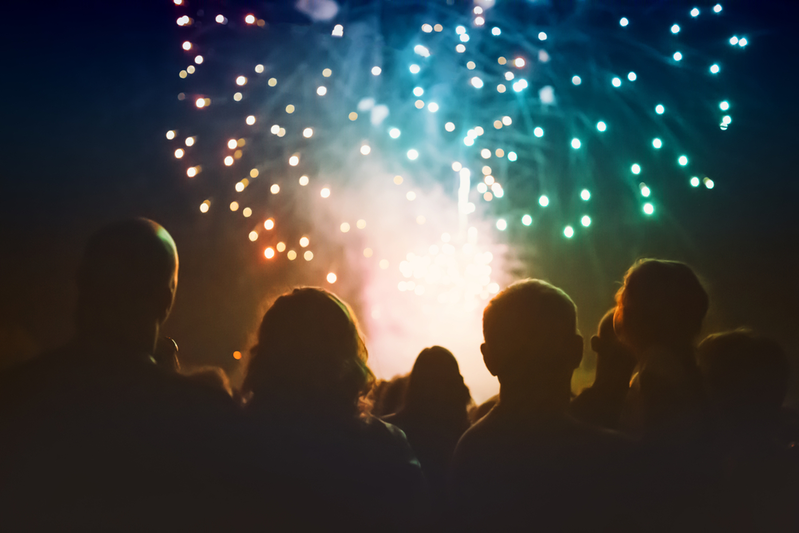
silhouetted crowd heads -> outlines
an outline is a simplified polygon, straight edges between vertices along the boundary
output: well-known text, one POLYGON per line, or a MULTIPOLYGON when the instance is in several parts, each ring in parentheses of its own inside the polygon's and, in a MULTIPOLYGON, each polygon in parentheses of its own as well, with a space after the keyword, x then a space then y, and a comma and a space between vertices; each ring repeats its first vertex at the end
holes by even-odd
POLYGON ((589 343, 597 357, 594 384, 574 397, 570 381, 584 354, 575 302, 562 290, 540 279, 516 281, 496 295, 484 309, 482 354, 487 370, 499 380, 500 394, 475 406, 454 354, 441 345, 422 349, 408 375, 378 381, 368 366, 368 351, 353 310, 337 296, 321 288, 301 287, 279 297, 264 314, 241 387, 236 387, 220 367, 182 367, 176 342, 161 333, 177 291, 179 261, 175 243, 163 227, 148 219, 132 219, 109 225, 90 237, 77 273, 78 297, 73 341, 23 363, 0 362, 0 520, 8 531, 114 530, 148 531, 529 531, 556 532, 627 531, 799 531, 799 415, 785 406, 790 364, 779 344, 747 329, 713 334, 698 343, 710 300, 697 275, 683 262, 641 259, 627 271, 613 307, 603 317, 589 343))

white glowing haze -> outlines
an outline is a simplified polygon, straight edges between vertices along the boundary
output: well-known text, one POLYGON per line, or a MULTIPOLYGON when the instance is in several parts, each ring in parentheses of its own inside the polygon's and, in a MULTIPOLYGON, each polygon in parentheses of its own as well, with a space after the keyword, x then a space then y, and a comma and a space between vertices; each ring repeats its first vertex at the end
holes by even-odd
POLYGON ((460 212, 456 193, 462 176, 450 170, 445 171, 450 184, 442 186, 441 181, 424 175, 423 165, 412 162, 397 172, 387 172, 376 153, 363 157, 355 149, 346 180, 334 175, 319 176, 317 180, 337 184, 330 199, 314 198, 310 211, 314 213, 316 233, 330 227, 324 238, 345 243, 347 276, 338 271, 338 280, 330 289, 360 305, 359 318, 366 334, 370 366, 379 378, 388 378, 409 372, 417 355, 423 348, 437 344, 449 348, 458 359, 462 373, 476 402, 480 402, 497 393, 498 383, 485 368, 479 348, 482 341, 482 311, 490 297, 509 281, 504 266, 506 246, 492 243, 492 223, 480 215, 480 209, 468 215, 460 212), (352 229, 345 233, 340 232, 341 224, 347 222, 352 229), (356 229, 356 221, 366 220, 365 228, 356 229), (401 185, 393 183, 397 173, 403 177, 401 185), (414 200, 408 200, 408 191, 416 192, 414 200), (368 247, 373 253, 365 258, 364 252, 368 247), (387 260, 387 268, 380 267, 387 260))

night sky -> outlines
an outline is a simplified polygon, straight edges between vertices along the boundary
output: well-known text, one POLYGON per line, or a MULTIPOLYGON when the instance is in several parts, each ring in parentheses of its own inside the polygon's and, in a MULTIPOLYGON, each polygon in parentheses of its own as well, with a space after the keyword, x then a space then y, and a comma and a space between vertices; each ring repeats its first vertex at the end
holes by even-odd
MULTIPOLYGON (((176 338, 187 363, 217 363, 236 373, 231 352, 246 348, 264 298, 284 291, 295 279, 268 271, 223 225, 202 220, 182 169, 177 168, 164 136, 178 116, 179 69, 184 68, 174 4, 167 0, 142 2, 21 2, 5 7, 2 54, 2 165, 0 172, 0 327, 24 331, 39 350, 53 347, 69 338, 75 293, 72 280, 83 243, 92 231, 109 220, 136 215, 157 219, 173 234, 181 256, 181 276, 175 310, 165 332, 176 338)), ((707 332, 747 325, 776 338, 799 360, 799 171, 797 83, 797 7, 789 1, 725 2, 729 14, 744 21, 751 45, 731 73, 738 97, 734 124, 722 142, 701 147, 703 158, 712 162, 717 185, 712 194, 680 206, 679 195, 667 199, 672 208, 672 222, 631 227, 600 236, 593 247, 553 238, 538 243, 534 256, 521 255, 539 270, 522 265, 519 275, 539 275, 566 289, 580 308, 581 330, 591 332, 602 313, 611 305, 616 282, 636 257, 653 256, 688 261, 704 278, 713 299, 707 332)), ((794 397, 799 396, 799 365, 795 365, 794 397)))

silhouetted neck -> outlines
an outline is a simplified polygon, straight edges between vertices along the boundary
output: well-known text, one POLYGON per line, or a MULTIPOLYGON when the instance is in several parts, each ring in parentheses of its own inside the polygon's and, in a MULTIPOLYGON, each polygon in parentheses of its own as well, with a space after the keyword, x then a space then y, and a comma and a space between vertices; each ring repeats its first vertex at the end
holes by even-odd
POLYGON ((540 385, 532 381, 524 384, 515 383, 511 384, 501 383, 499 402, 503 410, 533 413, 552 414, 566 412, 570 401, 570 385, 553 386, 552 382, 540 385))
POLYGON ((137 362, 155 364, 155 360, 152 356, 153 347, 148 348, 149 344, 146 340, 142 342, 132 342, 128 339, 99 331, 95 333, 79 332, 71 343, 85 359, 109 364, 137 362))

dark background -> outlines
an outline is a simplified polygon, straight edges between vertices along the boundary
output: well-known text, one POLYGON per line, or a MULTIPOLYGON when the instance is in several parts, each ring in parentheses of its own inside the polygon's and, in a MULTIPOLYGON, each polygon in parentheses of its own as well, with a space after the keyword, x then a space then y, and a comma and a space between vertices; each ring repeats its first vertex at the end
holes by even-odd
MULTIPOLYGON (((141 215, 160 221, 174 236, 181 254, 180 290, 167 333, 177 337, 188 363, 217 363, 235 372, 232 350, 245 348, 263 298, 280 292, 296 280, 271 278, 269 271, 252 261, 251 251, 233 242, 223 225, 198 221, 197 207, 163 137, 177 111, 178 73, 182 65, 174 4, 165 0, 158 2, 19 3, 4 7, 0 100, 2 127, 0 186, 0 327, 4 332, 2 356, 53 347, 69 338, 74 294, 72 278, 85 238, 101 224, 124 216, 141 215)), ((714 193, 682 205, 670 198, 670 222, 640 225, 633 219, 588 246, 553 238, 518 252, 524 261, 519 273, 543 276, 571 293, 580 308, 581 328, 590 332, 606 308, 626 267, 638 256, 654 256, 685 260, 695 267, 706 282, 713 300, 707 331, 748 325, 776 338, 797 358, 799 351, 799 198, 797 133, 797 8, 789 1, 723 3, 748 31, 749 49, 736 64, 733 82, 745 88, 746 99, 739 96, 733 124, 724 141, 703 147, 717 177, 714 193)))

